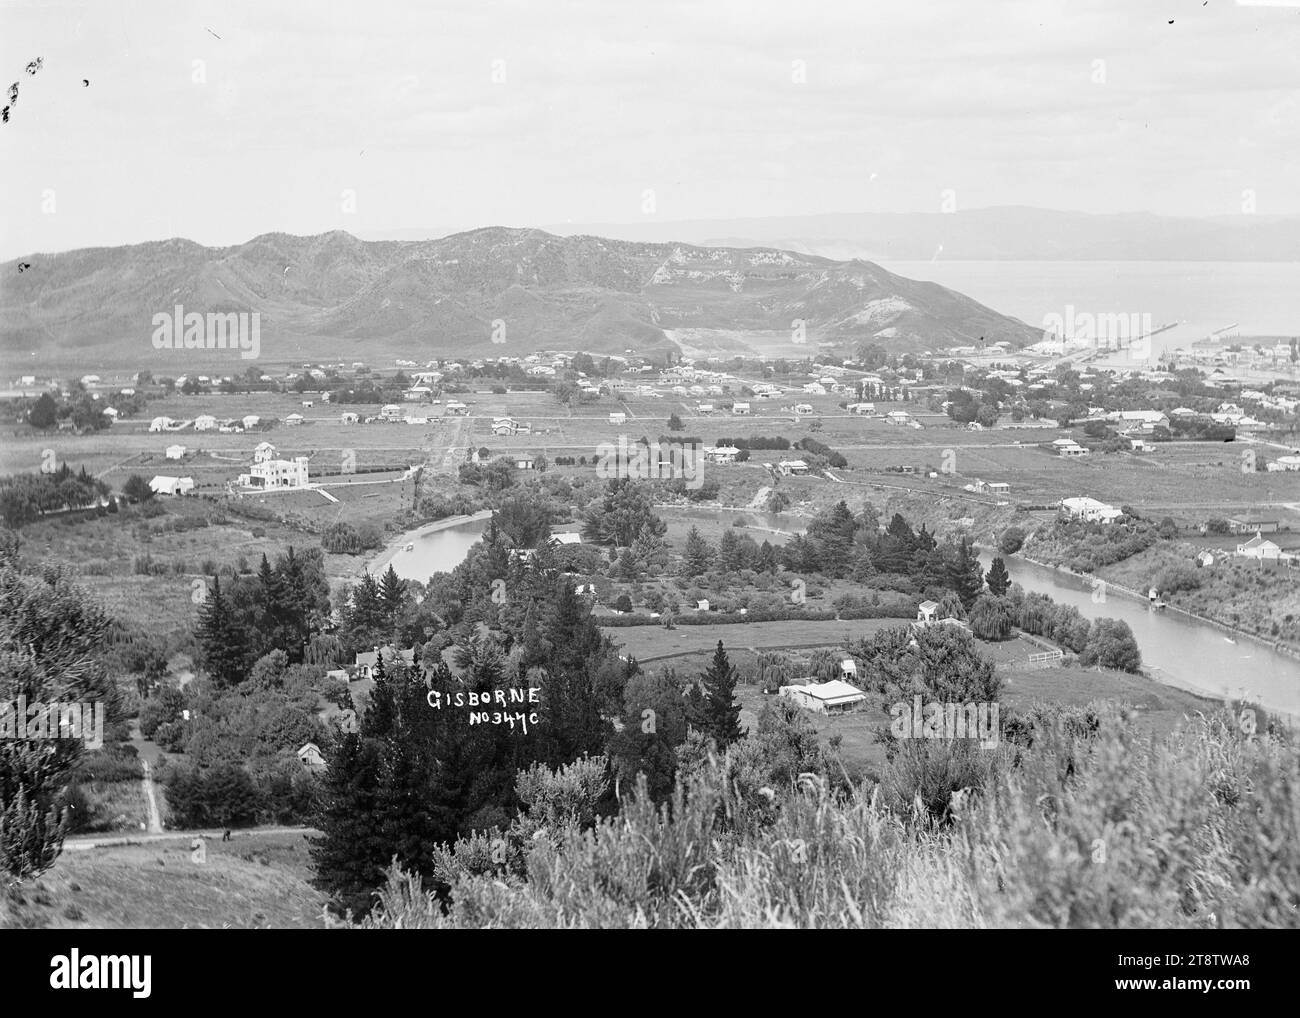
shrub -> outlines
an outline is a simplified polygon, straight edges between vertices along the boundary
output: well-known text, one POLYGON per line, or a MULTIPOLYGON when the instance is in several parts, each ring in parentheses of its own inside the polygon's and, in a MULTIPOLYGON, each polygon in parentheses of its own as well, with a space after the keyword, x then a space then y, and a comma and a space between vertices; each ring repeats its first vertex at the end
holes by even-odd
POLYGON ((998 548, 1003 555, 1010 555, 1016 553, 1024 545, 1025 533, 1021 528, 1013 526, 1008 528, 1003 532, 998 541, 998 548))
POLYGON ((969 622, 973 633, 982 640, 1001 641, 1010 637, 1015 615, 1015 610, 1008 599, 988 594, 980 594, 970 612, 969 622))

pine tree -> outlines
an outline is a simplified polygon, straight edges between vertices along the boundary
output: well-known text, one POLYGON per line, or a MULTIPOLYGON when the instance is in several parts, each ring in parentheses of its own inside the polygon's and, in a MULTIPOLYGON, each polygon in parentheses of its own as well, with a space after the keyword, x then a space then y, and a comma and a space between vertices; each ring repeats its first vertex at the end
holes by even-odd
POLYGON ((336 909, 362 915, 368 913, 372 902, 371 893, 379 884, 390 857, 375 822, 379 761, 376 745, 355 732, 342 735, 334 752, 330 754, 321 795, 323 804, 316 823, 323 835, 310 841, 310 853, 315 869, 314 886, 329 894, 336 909))
POLYGON ((962 539, 957 545, 948 565, 948 586, 955 591, 967 611, 971 608, 984 586, 983 573, 977 557, 973 551, 969 539, 962 539))
POLYGON ((248 637, 236 612, 232 609, 221 589, 219 577, 214 576, 212 586, 199 609, 196 635, 201 648, 205 666, 218 686, 232 686, 243 680, 250 662, 248 637))
POLYGON ((735 700, 736 672, 730 664, 722 642, 719 641, 709 668, 700 677, 698 691, 688 697, 688 714, 694 715, 692 724, 715 741, 721 750, 743 737, 744 733, 739 724, 740 706, 735 700))
POLYGON ((1011 581, 1003 559, 996 556, 992 561, 990 568, 985 575, 985 580, 988 586, 989 591, 996 596, 1001 597, 1005 595, 1010 586, 1011 581))
POLYGON ((682 574, 686 576, 698 576, 708 571, 713 562, 714 550, 700 533, 698 529, 693 526, 687 536, 683 557, 682 574))
POLYGON ((265 641, 266 646, 270 648, 283 648, 287 641, 283 631, 285 624, 287 607, 283 580, 273 568, 264 552, 257 574, 257 592, 258 628, 265 641))
POLYGON ((647 572, 656 573, 662 570, 668 559, 665 541, 651 527, 642 525, 632 546, 633 556, 641 568, 647 572))
POLYGON ((370 573, 364 573, 357 586, 352 589, 350 598, 344 611, 348 632, 355 646, 368 647, 377 642, 385 641, 388 637, 384 624, 378 584, 370 573))
POLYGON ((301 661, 306 645, 310 641, 311 621, 311 607, 305 572, 293 546, 289 546, 285 555, 278 560, 276 570, 281 582, 281 594, 283 601, 283 624, 281 636, 283 642, 281 646, 295 663, 301 661))
POLYGON ((402 606, 405 596, 405 585, 396 573, 394 567, 390 564, 380 581, 378 595, 385 614, 390 623, 395 619, 402 606))

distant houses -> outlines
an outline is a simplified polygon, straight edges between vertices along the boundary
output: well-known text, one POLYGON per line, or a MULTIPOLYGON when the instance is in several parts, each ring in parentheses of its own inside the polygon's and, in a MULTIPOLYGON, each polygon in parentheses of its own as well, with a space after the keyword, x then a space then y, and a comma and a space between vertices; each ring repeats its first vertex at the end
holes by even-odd
POLYGON ((1092 522, 1111 523, 1123 515, 1122 510, 1101 501, 1088 497, 1074 497, 1060 500, 1061 509, 1072 518, 1092 522))
POLYGON ((703 450, 704 462, 718 464, 734 464, 741 450, 733 446, 720 446, 713 448, 707 448, 703 450))
POLYGON ((1066 438, 1060 438, 1052 441, 1052 448, 1058 455, 1065 458, 1086 456, 1090 454, 1090 450, 1085 447, 1080 446, 1075 440, 1066 438))
POLYGON ((800 476, 807 475, 810 469, 807 463, 801 459, 794 460, 783 460, 778 463, 776 467, 777 472, 784 476, 800 476))
POLYGON ((932 600, 925 600, 918 605, 917 616, 912 625, 915 630, 930 625, 947 625, 965 628, 967 623, 955 617, 940 615, 941 604, 932 600))
POLYGON ((323 771, 326 767, 326 760, 319 747, 313 742, 309 741, 297 750, 297 755, 304 768, 314 772, 323 771))
POLYGON ((243 486, 268 490, 275 490, 307 487, 309 483, 309 457, 301 456, 290 460, 274 459, 254 463, 247 474, 240 475, 238 483, 243 486))
POLYGON ((499 437, 513 436, 519 434, 530 434, 532 430, 531 425, 517 421, 509 417, 494 418, 491 429, 494 434, 499 437))
POLYGON ((150 482, 150 488, 155 494, 176 496, 186 494, 194 490, 195 485, 194 478, 157 475, 150 482))
POLYGON ((1228 527, 1230 533, 1239 535, 1243 534, 1276 533, 1279 529, 1279 521, 1275 519, 1260 519, 1240 517, 1228 518, 1228 527))
POLYGON ((408 666, 414 664, 414 648, 399 651, 391 645, 355 654, 352 681, 361 681, 374 679, 374 670, 381 653, 386 666, 399 660, 408 666))
POLYGON ((1256 559, 1261 561, 1279 561, 1283 556, 1281 549, 1276 543, 1263 537, 1258 533, 1246 542, 1238 544, 1236 548, 1236 553, 1244 557, 1256 559))
POLYGON ((180 460, 184 458, 186 451, 186 447, 182 445, 177 445, 168 446, 165 451, 165 458, 173 460, 180 460))
POLYGON ((237 482, 240 486, 268 490, 276 490, 308 487, 309 482, 308 457, 302 456, 289 460, 276 458, 276 449, 271 443, 263 441, 256 446, 254 452, 254 461, 248 472, 239 476, 237 482))

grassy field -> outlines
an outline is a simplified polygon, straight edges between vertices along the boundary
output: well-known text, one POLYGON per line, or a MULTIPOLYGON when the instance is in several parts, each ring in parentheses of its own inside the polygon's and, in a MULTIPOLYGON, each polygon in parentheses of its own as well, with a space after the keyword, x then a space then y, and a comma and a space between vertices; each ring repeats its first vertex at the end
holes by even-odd
POLYGON ((667 630, 660 626, 642 626, 606 630, 625 655, 635 656, 641 663, 703 652, 711 653, 720 639, 727 648, 756 650, 839 645, 849 641, 865 637, 881 629, 902 624, 902 619, 868 619, 837 621, 781 621, 734 625, 689 625, 667 630))
POLYGON ((51 871, 0 898, 0 928, 102 929, 269 928, 320 928, 325 897, 309 886, 310 870, 307 844, 301 833, 265 834, 237 832, 227 844, 214 837, 206 842, 206 863, 194 862, 189 838, 75 851, 65 850, 51 871))

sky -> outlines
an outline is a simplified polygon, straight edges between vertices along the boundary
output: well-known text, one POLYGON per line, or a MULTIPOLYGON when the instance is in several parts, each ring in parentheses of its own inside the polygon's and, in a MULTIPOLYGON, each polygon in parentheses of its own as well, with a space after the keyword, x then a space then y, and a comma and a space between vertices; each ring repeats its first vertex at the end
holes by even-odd
POLYGON ((0 257, 184 236, 207 245, 232 245, 273 230, 299 234, 507 226, 867 212, 908 212, 1018 205, 1096 212, 1147 211, 1167 215, 1300 214, 1300 0, 997 0, 698 0, 632 4, 624 0, 467 0, 461 2, 198 0, 0 0, 0 88, 17 81, 20 95, 0 133, 0 257))

